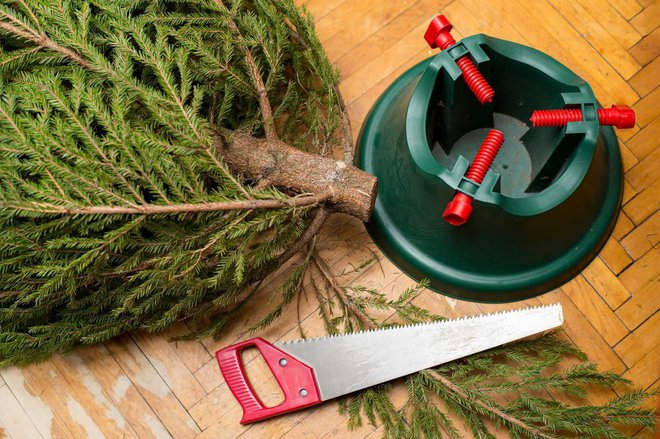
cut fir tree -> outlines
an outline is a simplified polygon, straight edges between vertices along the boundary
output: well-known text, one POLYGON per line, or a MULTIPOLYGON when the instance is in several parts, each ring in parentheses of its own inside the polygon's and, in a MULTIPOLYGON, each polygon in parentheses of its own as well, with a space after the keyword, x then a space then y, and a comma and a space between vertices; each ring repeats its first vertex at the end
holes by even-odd
MULTIPOLYGON (((338 78, 315 35, 311 18, 297 9, 290 0, 144 0, 2 0, 0 12, 0 366, 23 365, 136 329, 160 331, 179 319, 216 336, 251 296, 261 281, 296 255, 301 255, 280 289, 281 300, 256 327, 276 320, 299 292, 311 269, 322 283, 312 282, 328 332, 350 331, 382 325, 369 311, 388 309, 403 323, 435 318, 432 314, 409 303, 418 290, 407 290, 395 301, 370 288, 342 286, 315 249, 317 232, 332 212, 344 212, 366 222, 375 201, 376 179, 352 166, 352 144, 348 119, 338 88, 338 78), (331 157, 336 151, 343 151, 343 161, 331 157)), ((371 422, 381 421, 390 436, 457 434, 444 409, 459 415, 478 437, 488 436, 487 418, 519 437, 600 436, 619 437, 609 422, 651 426, 655 416, 639 407, 646 394, 630 392, 601 407, 564 408, 547 395, 533 394, 542 386, 575 393, 582 384, 613 385, 623 379, 585 366, 548 377, 543 371, 574 351, 557 338, 548 337, 477 356, 408 378, 409 403, 395 408, 382 390, 367 390, 346 404, 353 425, 363 412, 371 422), (514 403, 502 407, 488 392, 512 391, 512 386, 487 381, 516 374, 523 380, 514 403)))
POLYGON ((24 364, 76 346, 101 341, 138 327, 159 331, 182 317, 221 325, 227 310, 239 304, 239 294, 306 246, 330 212, 344 212, 367 221, 375 198, 376 178, 327 155, 334 148, 349 143, 347 120, 337 88, 337 77, 316 39, 310 18, 300 14, 291 2, 153 1, 52 1, 5 1, 0 10, 2 49, 0 60, 0 322, 2 326, 0 364, 24 364))

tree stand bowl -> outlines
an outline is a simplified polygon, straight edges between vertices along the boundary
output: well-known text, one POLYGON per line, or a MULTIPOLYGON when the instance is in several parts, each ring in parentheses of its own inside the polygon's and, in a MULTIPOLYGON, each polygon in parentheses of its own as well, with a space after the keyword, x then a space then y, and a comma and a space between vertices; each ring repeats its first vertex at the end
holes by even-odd
POLYGON ((535 49, 483 35, 474 35, 408 70, 387 89, 371 110, 359 134, 357 165, 378 178, 379 190, 368 232, 380 248, 395 264, 415 279, 429 279, 433 290, 451 297, 480 302, 506 302, 526 299, 556 288, 578 274, 598 253, 610 235, 620 208, 623 177, 618 143, 612 128, 599 125, 597 115, 598 103, 590 86, 562 64, 535 49), (463 177, 488 131, 494 127, 504 133, 505 141, 492 167, 480 185, 463 177), (481 105, 465 84, 455 60, 468 53, 497 93, 492 104, 481 105), (529 119, 534 109, 581 108, 585 120, 554 128, 532 128, 529 119), (458 190, 474 198, 474 212, 467 223, 457 228, 442 220, 443 209, 458 190))

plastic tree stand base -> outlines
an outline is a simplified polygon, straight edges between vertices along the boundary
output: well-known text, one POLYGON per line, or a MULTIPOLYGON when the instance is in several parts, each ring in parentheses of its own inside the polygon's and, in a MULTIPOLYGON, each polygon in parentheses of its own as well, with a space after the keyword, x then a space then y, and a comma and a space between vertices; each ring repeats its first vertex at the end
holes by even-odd
POLYGON ((535 49, 479 34, 463 39, 447 50, 416 65, 396 80, 374 105, 361 130, 356 159, 358 166, 379 178, 379 192, 368 231, 382 251, 404 271, 417 280, 429 279, 434 290, 461 299, 484 302, 506 302, 526 299, 558 287, 579 273, 598 253, 610 235, 620 208, 623 180, 618 142, 611 127, 599 126, 598 103, 589 85, 560 63, 535 49), (488 131, 494 128, 504 133, 505 142, 481 184, 464 177, 488 131), (472 96, 455 61, 468 53, 498 95, 492 105, 482 105, 472 96), (529 118, 535 109, 579 108, 583 119, 560 127, 532 128, 529 118), (442 220, 443 209, 458 191, 473 199, 471 220, 457 228, 442 220))

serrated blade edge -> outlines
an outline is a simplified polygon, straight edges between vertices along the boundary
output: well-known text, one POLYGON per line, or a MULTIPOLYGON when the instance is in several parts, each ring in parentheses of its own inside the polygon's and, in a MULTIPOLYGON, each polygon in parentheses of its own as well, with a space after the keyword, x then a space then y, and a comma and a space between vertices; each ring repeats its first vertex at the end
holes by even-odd
POLYGON ((326 400, 381 383, 472 354, 479 352, 560 326, 564 322, 561 304, 550 305, 465 317, 458 319, 404 326, 280 343, 275 343, 277 347, 313 367, 322 399, 326 400))

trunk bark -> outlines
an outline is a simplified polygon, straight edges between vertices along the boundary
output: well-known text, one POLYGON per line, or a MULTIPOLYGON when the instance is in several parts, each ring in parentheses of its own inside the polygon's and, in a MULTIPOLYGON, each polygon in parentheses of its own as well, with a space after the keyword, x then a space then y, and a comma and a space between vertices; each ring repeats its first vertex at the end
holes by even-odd
POLYGON ((377 195, 377 178, 340 160, 304 152, 280 141, 271 141, 240 133, 234 133, 217 142, 216 146, 223 151, 223 157, 233 171, 254 180, 266 181, 269 185, 289 188, 297 192, 318 195, 332 193, 327 203, 330 210, 350 214, 365 222, 370 218, 377 195))

